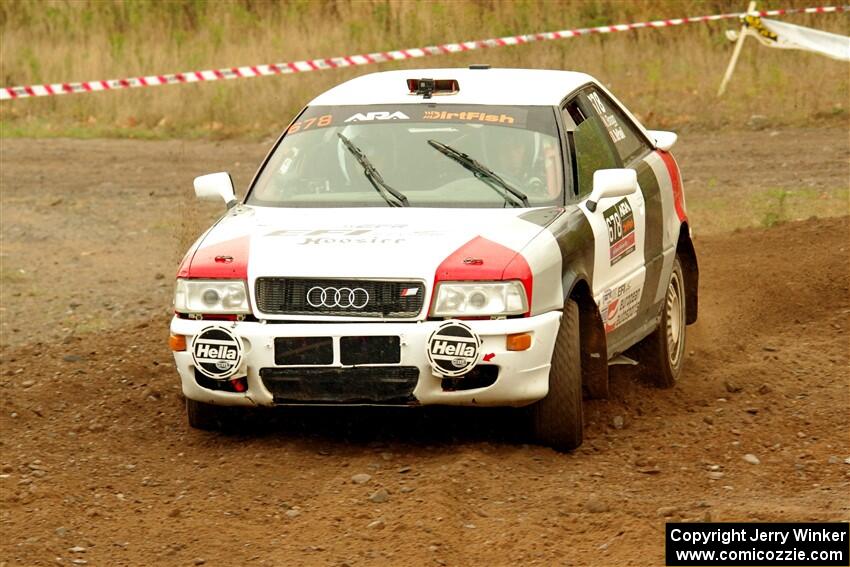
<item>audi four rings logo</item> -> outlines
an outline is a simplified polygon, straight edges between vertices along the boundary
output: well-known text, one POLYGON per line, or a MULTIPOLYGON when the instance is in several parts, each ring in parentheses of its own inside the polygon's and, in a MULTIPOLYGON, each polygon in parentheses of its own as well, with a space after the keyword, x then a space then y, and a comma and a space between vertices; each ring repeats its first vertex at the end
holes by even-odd
POLYGON ((332 287, 322 287, 316 286, 308 290, 306 298, 309 305, 315 308, 323 307, 330 308, 336 307, 345 308, 363 309, 369 303, 369 294, 364 288, 332 287))

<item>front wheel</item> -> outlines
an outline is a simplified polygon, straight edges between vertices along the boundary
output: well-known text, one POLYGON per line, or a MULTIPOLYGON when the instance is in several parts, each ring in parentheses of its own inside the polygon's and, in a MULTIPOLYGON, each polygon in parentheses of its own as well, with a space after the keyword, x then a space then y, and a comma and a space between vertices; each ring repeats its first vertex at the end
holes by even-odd
POLYGON ((569 298, 565 305, 552 358, 549 380, 549 390, 547 396, 530 407, 532 429, 535 440, 560 451, 569 451, 578 447, 583 441, 582 385, 581 380, 581 353, 579 327, 579 310, 576 302, 569 298))
POLYGON ((657 329, 639 344, 638 358, 650 382, 659 387, 670 388, 676 384, 680 376, 685 355, 686 331, 686 291, 681 263, 678 256, 676 256, 662 307, 660 323, 657 329))

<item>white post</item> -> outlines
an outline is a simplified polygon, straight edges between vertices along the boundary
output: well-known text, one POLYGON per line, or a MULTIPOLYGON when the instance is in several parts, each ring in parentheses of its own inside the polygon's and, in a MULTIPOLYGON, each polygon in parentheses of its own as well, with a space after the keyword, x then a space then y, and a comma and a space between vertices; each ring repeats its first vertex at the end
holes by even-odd
MULTIPOLYGON (((744 41, 746 37, 746 24, 740 30, 732 56, 723 78, 717 94, 718 97, 722 96, 724 93, 733 73, 742 49, 744 41)), ((749 3, 747 10, 747 15, 755 11, 756 3, 754 0, 749 3)))

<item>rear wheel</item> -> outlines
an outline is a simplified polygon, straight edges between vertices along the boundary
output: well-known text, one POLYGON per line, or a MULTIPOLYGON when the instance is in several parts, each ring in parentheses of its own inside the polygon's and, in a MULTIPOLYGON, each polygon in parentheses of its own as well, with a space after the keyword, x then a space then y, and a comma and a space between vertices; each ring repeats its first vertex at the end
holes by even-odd
POLYGON ((549 390, 547 396, 530 407, 533 434, 536 441, 560 451, 567 451, 577 448, 583 441, 583 431, 581 365, 581 357, 579 327, 579 310, 576 302, 569 298, 565 304, 553 354, 549 380, 549 390))
POLYGON ((235 408, 218 406, 186 398, 186 412, 189 425, 193 428, 208 431, 230 431, 234 429, 236 421, 235 408))
POLYGON ((678 256, 674 260, 672 273, 664 298, 660 323, 657 329, 639 344, 638 358, 649 381, 659 387, 669 388, 675 385, 680 376, 685 355, 686 331, 686 301, 684 279, 681 263, 678 256))

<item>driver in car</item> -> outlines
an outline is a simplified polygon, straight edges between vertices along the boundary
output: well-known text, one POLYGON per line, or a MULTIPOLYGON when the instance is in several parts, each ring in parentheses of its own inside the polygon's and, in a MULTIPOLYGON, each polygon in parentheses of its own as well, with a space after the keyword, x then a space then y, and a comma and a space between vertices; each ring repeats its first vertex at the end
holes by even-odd
POLYGON ((485 140, 486 164, 501 176, 525 192, 534 195, 553 197, 557 196, 560 190, 560 167, 557 161, 557 148, 543 141, 543 137, 536 133, 505 128, 497 135, 492 134, 485 140))

